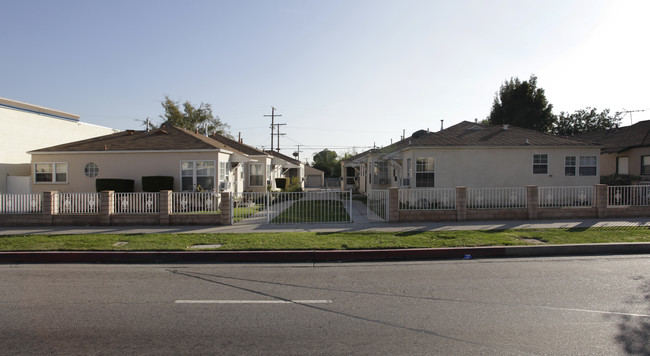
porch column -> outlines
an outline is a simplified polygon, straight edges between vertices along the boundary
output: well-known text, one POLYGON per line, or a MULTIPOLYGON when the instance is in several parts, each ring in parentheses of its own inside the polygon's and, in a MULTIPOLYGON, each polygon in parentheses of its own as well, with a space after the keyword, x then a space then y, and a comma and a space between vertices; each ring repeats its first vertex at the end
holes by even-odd
POLYGON ((463 186, 456 186, 456 209, 457 221, 467 221, 467 187, 463 186))
POLYGON ((596 211, 597 209, 597 218, 607 218, 608 192, 608 186, 604 184, 594 184, 595 198, 594 196, 596 211))
POLYGON ((164 190, 159 192, 159 205, 160 203, 159 212, 159 225, 169 225, 170 221, 170 216, 172 209, 172 190, 164 190))
POLYGON ((227 191, 223 191, 225 192, 221 192, 220 213, 221 225, 232 225, 232 218, 231 220, 232 212, 232 203, 231 201, 232 197, 232 193, 227 191))
POLYGON ((399 202, 399 188, 395 187, 390 187, 388 190, 388 210, 389 216, 388 218, 389 222, 394 223, 399 222, 399 212, 398 208, 399 202))
POLYGON ((528 220, 537 220, 538 216, 539 200, 538 186, 526 185, 527 195, 527 202, 528 220))
POLYGON ((114 191, 102 191, 101 194, 100 218, 100 224, 107 226, 111 225, 111 217, 114 213, 114 191))
POLYGON ((42 225, 53 225, 53 217, 57 212, 58 204, 57 200, 58 196, 56 191, 52 191, 48 192, 43 192, 42 199, 42 225))

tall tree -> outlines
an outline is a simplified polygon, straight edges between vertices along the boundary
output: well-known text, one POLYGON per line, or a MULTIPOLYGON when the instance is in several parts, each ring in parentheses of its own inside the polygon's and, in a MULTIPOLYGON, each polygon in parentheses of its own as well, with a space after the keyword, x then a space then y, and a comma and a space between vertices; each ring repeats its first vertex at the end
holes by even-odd
POLYGON ((313 167, 321 170, 325 172, 325 177, 336 177, 340 176, 340 167, 337 153, 328 149, 325 149, 313 155, 313 160, 314 164, 313 167))
POLYGON ((227 130, 231 127, 222 121, 218 116, 213 115, 211 105, 201 102, 198 107, 193 106, 189 101, 185 101, 182 105, 183 110, 181 112, 180 103, 171 99, 166 95, 161 103, 164 113, 158 116, 165 122, 193 131, 198 130, 199 132, 212 134, 216 133, 228 137, 232 137, 227 130))
POLYGON ((543 88, 537 88, 537 77, 532 74, 528 81, 521 81, 516 77, 504 82, 500 89, 495 95, 490 115, 488 117, 488 122, 493 125, 510 124, 514 126, 531 129, 543 132, 550 132, 553 126, 554 116, 552 113, 552 105, 548 103, 543 88))
POLYGON ((561 112, 557 117, 552 130, 552 134, 570 136, 585 132, 605 130, 619 127, 621 120, 621 113, 615 113, 612 117, 608 108, 599 113, 596 108, 587 107, 586 109, 577 110, 573 113, 569 113, 561 112))

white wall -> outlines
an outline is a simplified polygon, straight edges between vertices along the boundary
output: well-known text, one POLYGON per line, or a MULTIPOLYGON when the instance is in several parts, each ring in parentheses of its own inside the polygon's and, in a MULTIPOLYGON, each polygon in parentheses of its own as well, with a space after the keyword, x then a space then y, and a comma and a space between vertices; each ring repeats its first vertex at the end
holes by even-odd
MULTIPOLYGON (((47 114, 42 114, 0 106, 0 150, 0 192, 7 192, 6 176, 30 176, 30 156, 27 152, 33 150, 84 139, 113 133, 118 131, 110 128, 83 123, 73 118, 77 116, 60 112, 61 115, 71 115, 69 119, 57 118, 47 114)), ((11 101, 4 99, 2 103, 11 103, 11 101)), ((42 110, 55 113, 55 110, 42 110)))

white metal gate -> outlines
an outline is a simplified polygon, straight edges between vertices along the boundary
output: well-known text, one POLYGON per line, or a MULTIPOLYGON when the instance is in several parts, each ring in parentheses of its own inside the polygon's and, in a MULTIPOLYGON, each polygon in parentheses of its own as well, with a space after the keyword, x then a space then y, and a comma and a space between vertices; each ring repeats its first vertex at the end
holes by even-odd
POLYGON ((374 191, 369 191, 367 195, 367 219, 371 221, 388 221, 389 213, 388 190, 378 190, 374 191))
POLYGON ((311 191, 307 192, 268 192, 264 193, 248 192, 233 194, 231 210, 233 224, 269 224, 316 223, 329 223, 352 222, 351 214, 352 208, 351 191, 311 191))

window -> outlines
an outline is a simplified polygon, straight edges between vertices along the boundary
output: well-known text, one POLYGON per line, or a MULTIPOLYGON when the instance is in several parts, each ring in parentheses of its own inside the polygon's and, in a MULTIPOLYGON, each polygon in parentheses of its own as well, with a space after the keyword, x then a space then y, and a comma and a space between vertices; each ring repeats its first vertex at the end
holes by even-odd
POLYGON ((580 156, 579 163, 579 176, 596 176, 597 170, 597 156, 580 156))
POLYGON ((84 172, 85 176, 90 177, 88 178, 93 178, 97 176, 99 171, 98 167, 95 163, 91 162, 87 164, 86 164, 84 168, 84 172))
POLYGON ((648 175, 646 174, 650 174, 650 156, 641 156, 641 174, 648 175))
POLYGON ((262 164, 251 164, 250 169, 251 167, 250 174, 250 185, 253 186, 263 186, 264 180, 264 165, 262 164))
POLYGON ((206 190, 215 190, 215 185, 216 165, 215 161, 181 161, 181 187, 183 191, 191 191, 199 189, 206 190))
POLYGON ((374 165, 374 172, 373 172, 375 177, 374 180, 376 184, 389 184, 388 175, 388 166, 386 162, 375 162, 374 165))
POLYGON ((533 157, 533 174, 547 174, 548 172, 548 155, 546 154, 534 154, 533 157))
POLYGON ((405 169, 406 173, 405 172, 405 177, 403 177, 401 184, 401 186, 410 186, 411 184, 412 167, 411 166, 412 159, 407 157, 406 161, 406 165, 405 169))
POLYGON ((35 177, 35 183, 67 183, 68 171, 68 163, 35 163, 34 167, 35 177))
POLYGON ((565 159, 565 176, 575 176, 576 174, 576 157, 574 156, 566 156, 565 159))
POLYGON ((228 174, 227 167, 227 162, 220 162, 219 165, 219 183, 224 182, 228 180, 227 178, 228 174))
POLYGON ((416 158, 416 187, 434 187, 435 182, 434 165, 434 158, 430 157, 425 158, 416 158))

